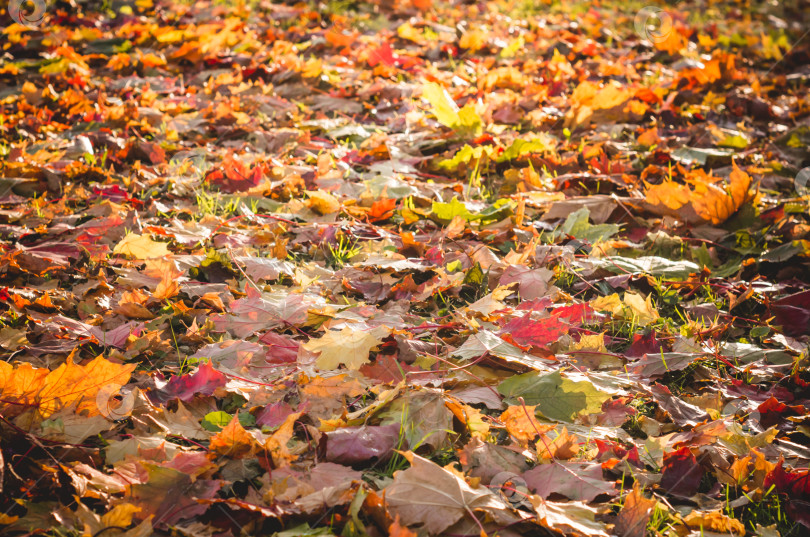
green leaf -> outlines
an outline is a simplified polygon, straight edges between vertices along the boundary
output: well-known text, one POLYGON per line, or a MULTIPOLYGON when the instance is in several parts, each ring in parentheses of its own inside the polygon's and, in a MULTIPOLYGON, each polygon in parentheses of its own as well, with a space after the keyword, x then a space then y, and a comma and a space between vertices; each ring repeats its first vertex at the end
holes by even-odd
POLYGON ((242 427, 247 428, 254 427, 256 424, 256 419, 254 415, 245 411, 241 411, 237 415, 239 422, 242 427))
POLYGON ((796 255, 803 255, 807 253, 807 250, 804 245, 804 241, 791 241, 763 252, 760 258, 763 261, 771 262, 775 263, 787 261, 796 255))
POLYGON ((762 337, 767 336, 770 332, 770 328, 767 326, 756 326, 751 329, 750 334, 753 337, 762 337))
POLYGON ((298 537, 321 536, 332 536, 333 534, 328 527, 320 527, 312 528, 306 523, 294 527, 285 531, 273 533, 273 537, 298 537))
POLYGON ((494 222, 502 220, 512 214, 514 208, 517 204, 515 201, 503 198, 496 201, 496 202, 479 213, 478 216, 481 220, 483 225, 489 222, 494 222))
POLYGON ((501 383, 498 387, 498 391, 506 397, 509 404, 518 404, 518 397, 522 397, 527 405, 537 405, 537 410, 545 417, 559 421, 572 422, 578 416, 584 414, 592 414, 601 412, 602 403, 611 397, 610 395, 597 390, 592 383, 587 381, 575 382, 565 378, 558 372, 543 374, 539 372, 532 372, 512 377, 501 383))
POLYGON ((468 284, 478 286, 482 284, 484 279, 484 273, 479 263, 476 262, 475 265, 468 270, 463 281, 463 284, 468 284))
POLYGON ((230 414, 222 411, 216 411, 206 414, 200 425, 208 431, 217 432, 224 428, 231 421, 232 417, 230 414))
POLYGON ((514 160, 525 155, 538 152, 544 152, 553 148, 545 141, 538 139, 529 140, 517 139, 496 159, 499 162, 504 162, 514 160))
POLYGON ((607 224, 591 225, 589 222, 589 210, 583 207, 568 216, 561 229, 562 233, 573 236, 574 238, 594 243, 601 240, 605 240, 618 232, 621 228, 616 224, 607 224))

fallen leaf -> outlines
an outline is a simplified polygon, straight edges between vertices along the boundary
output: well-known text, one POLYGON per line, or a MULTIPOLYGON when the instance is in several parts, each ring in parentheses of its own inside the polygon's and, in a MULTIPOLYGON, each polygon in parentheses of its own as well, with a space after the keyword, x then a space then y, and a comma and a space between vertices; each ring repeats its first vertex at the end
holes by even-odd
POLYGON ((130 233, 125 236, 114 248, 113 253, 130 256, 136 259, 148 259, 161 257, 171 254, 168 249, 166 243, 153 241, 149 236, 130 233))
POLYGON ((749 199, 749 192, 752 182, 751 177, 735 165, 728 182, 696 170, 686 179, 688 184, 684 185, 668 180, 658 185, 647 185, 645 196, 645 208, 657 214, 668 214, 677 216, 690 223, 707 223, 718 225, 726 221, 749 199))
POLYGON ((410 468, 395 473, 393 483, 384 489, 384 498, 392 512, 408 526, 418 526, 431 534, 439 534, 455 523, 479 510, 487 512, 508 509, 507 505, 499 498, 483 487, 473 488, 456 475, 430 461, 408 451, 405 456, 411 464, 410 468))
POLYGON ((514 401, 519 397, 523 397, 527 405, 534 405, 546 417, 556 420, 570 422, 578 415, 596 413, 601 411, 601 406, 604 401, 610 398, 608 394, 598 391, 591 382, 575 382, 563 377, 559 372, 555 372, 546 374, 533 372, 515 376, 502 382, 498 387, 498 391, 507 398, 514 401))
POLYGON ((312 340, 301 346, 309 351, 320 353, 316 361, 316 365, 319 369, 328 370, 337 369, 341 364, 350 369, 356 370, 369 361, 369 352, 383 342, 381 336, 387 335, 387 331, 383 329, 376 329, 368 331, 361 329, 353 329, 349 326, 345 326, 340 331, 332 330, 327 331, 321 338, 312 340))
POLYGON ((503 422, 508 432, 518 440, 522 445, 526 445, 540 435, 554 428, 552 425, 542 424, 537 420, 534 414, 536 406, 527 406, 518 405, 508 407, 501 415, 499 419, 503 422))
POLYGON ((548 464, 541 464, 521 475, 530 489, 544 499, 553 494, 559 494, 572 500, 589 502, 603 494, 611 496, 617 494, 614 484, 603 479, 601 465, 597 463, 570 463, 555 462, 548 464))

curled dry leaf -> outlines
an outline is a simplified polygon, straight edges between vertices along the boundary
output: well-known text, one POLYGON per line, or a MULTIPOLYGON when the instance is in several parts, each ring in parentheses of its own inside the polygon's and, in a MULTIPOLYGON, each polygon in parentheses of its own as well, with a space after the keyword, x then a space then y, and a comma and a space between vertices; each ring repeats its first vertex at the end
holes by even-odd
POLYGON ((727 181, 721 178, 712 176, 698 169, 692 172, 685 178, 686 184, 682 184, 669 180, 657 185, 647 185, 645 193, 644 208, 656 214, 677 216, 689 223, 719 225, 726 221, 751 198, 750 190, 752 183, 751 177, 735 165, 727 181))

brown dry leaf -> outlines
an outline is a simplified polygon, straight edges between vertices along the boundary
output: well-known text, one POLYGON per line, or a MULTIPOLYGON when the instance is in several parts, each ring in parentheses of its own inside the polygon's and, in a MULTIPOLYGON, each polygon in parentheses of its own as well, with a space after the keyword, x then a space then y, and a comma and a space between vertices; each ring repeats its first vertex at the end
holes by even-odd
POLYGON ((657 185, 647 185, 643 206, 655 214, 677 216, 689 223, 696 224, 710 223, 714 225, 721 224, 730 218, 750 197, 749 192, 752 182, 751 177, 734 164, 734 168, 727 182, 712 176, 699 169, 691 172, 686 180, 692 187, 669 180, 657 185))
POLYGON ((195 416, 182 402, 178 400, 177 409, 173 411, 164 408, 161 415, 152 415, 148 416, 149 420, 154 422, 158 427, 168 434, 175 434, 187 439, 194 440, 208 440, 213 434, 200 426, 200 420, 203 416, 195 416))
POLYGON ((615 531, 621 537, 645 537, 647 524, 653 510, 657 503, 655 499, 648 499, 644 497, 642 490, 636 482, 632 491, 625 497, 623 506, 617 517, 615 531))
POLYGON ((404 454, 412 466, 406 470, 394 473, 394 482, 384 490, 386 501, 391 511, 409 526, 419 526, 430 534, 439 534, 475 510, 493 511, 509 509, 504 502, 484 487, 473 488, 458 476, 436 464, 411 452, 404 454))
POLYGON ((530 495, 529 499, 536 511, 541 524, 554 529, 566 535, 571 535, 593 537, 609 537, 604 524, 595 520, 597 509, 590 507, 584 502, 575 501, 564 503, 560 503, 545 501, 538 495, 530 495))

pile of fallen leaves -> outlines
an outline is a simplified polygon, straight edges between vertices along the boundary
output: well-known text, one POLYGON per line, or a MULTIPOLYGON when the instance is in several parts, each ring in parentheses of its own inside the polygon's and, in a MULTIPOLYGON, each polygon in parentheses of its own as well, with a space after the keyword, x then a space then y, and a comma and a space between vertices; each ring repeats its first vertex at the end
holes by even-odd
POLYGON ((480 535, 723 535, 800 536, 810 531, 810 220, 808 213, 810 167, 810 46, 807 5, 800 2, 686 2, 659 14, 660 28, 648 28, 650 7, 623 2, 445 1, 434 0, 289 2, 152 0, 93 2, 49 2, 40 23, 23 26, 3 13, 0 68, 0 533, 79 537, 298 535, 384 536, 480 535))

